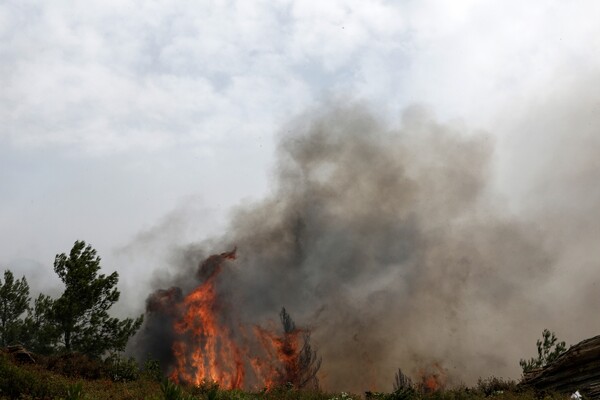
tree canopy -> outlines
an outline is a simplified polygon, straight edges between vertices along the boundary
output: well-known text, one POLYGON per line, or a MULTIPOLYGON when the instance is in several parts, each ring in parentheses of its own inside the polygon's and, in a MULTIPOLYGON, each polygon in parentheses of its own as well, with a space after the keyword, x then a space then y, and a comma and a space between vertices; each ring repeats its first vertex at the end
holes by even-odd
POLYGON ((291 384, 297 388, 311 388, 316 389, 319 385, 317 374, 321 366, 321 358, 317 357, 316 351, 313 350, 310 343, 310 330, 306 329, 298 329, 290 315, 283 306, 280 315, 280 319, 283 330, 283 335, 279 341, 279 350, 282 354, 285 361, 279 379, 281 384, 291 384), (302 339, 302 346, 299 342, 300 336, 302 339))
POLYGON ((13 273, 9 270, 4 271, 4 282, 0 281, 0 339, 3 346, 10 344, 18 340, 22 330, 23 322, 19 317, 29 309, 29 286, 24 276, 23 278, 15 280, 13 273))
POLYGON ((59 342, 63 344, 66 351, 78 351, 93 356, 100 356, 108 351, 123 351, 129 338, 138 330, 142 323, 143 315, 135 319, 127 318, 123 320, 109 316, 108 311, 114 303, 119 300, 120 294, 116 287, 118 280, 118 273, 114 272, 108 276, 99 273, 101 258, 97 255, 97 251, 83 241, 76 241, 69 254, 62 253, 56 256, 53 268, 65 285, 65 289, 62 295, 53 302, 50 314, 58 333, 59 342))
POLYGON ((22 337, 24 342, 29 350, 38 354, 50 354, 56 350, 58 333, 57 328, 52 319, 54 301, 51 297, 44 294, 40 294, 34 301, 34 306, 29 309, 28 315, 25 319, 24 324, 25 328, 22 337))
POLYGON ((542 367, 554 361, 559 356, 566 351, 566 343, 563 341, 559 342, 554 332, 549 331, 548 329, 544 329, 542 333, 542 340, 537 340, 536 344, 537 348, 538 356, 537 358, 532 358, 528 361, 523 359, 520 360, 520 365, 524 373, 528 372, 534 369, 542 367))

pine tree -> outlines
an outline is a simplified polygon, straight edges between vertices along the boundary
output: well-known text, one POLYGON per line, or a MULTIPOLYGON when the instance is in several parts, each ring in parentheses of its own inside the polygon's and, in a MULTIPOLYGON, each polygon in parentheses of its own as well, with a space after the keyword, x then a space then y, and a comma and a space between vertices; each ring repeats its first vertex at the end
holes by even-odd
POLYGON ((24 322, 25 327, 23 337, 24 344, 26 345, 27 349, 37 354, 50 354, 56 351, 57 340, 59 333, 57 328, 52 319, 52 313, 54 301, 48 295, 40 294, 34 302, 34 306, 30 310, 24 322))
POLYGON ((283 329, 283 335, 280 341, 280 352, 283 356, 284 361, 283 370, 280 377, 280 384, 290 384, 297 388, 318 388, 318 379, 316 375, 320 368, 321 364, 321 359, 317 357, 316 351, 313 350, 310 343, 310 331, 306 329, 298 329, 291 317, 284 307, 279 314, 283 329), (300 336, 302 339, 302 347, 299 346, 300 336))
POLYGON ((0 279, 0 340, 3 347, 18 341, 23 330, 23 321, 20 317, 29 309, 29 285, 24 277, 15 281, 13 273, 9 270, 4 271, 4 284, 0 279))
POLYGON ((123 351, 129 338, 138 330, 142 323, 143 315, 136 319, 129 318, 121 320, 109 316, 108 311, 113 304, 118 301, 120 294, 116 287, 119 275, 115 272, 109 275, 99 274, 101 260, 94 249, 83 241, 76 241, 69 255, 63 253, 56 256, 53 268, 65 285, 65 290, 60 298, 53 302, 51 315, 59 334, 59 339, 66 351, 78 351, 91 356, 100 356, 108 351, 123 351))
POLYGON ((536 358, 532 358, 528 361, 521 359, 520 364, 524 373, 528 372, 534 369, 543 367, 552 362, 566 351, 566 345, 564 341, 558 342, 554 332, 550 332, 548 329, 544 329, 542 335, 542 340, 537 340, 536 345, 537 345, 538 357, 536 358))

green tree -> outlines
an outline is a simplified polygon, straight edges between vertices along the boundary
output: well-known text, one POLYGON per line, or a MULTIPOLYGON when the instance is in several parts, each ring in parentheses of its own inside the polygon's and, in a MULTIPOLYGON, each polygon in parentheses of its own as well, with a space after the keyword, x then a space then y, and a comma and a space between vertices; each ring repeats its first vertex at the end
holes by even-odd
POLYGON ((48 295, 40 294, 34 302, 33 308, 30 308, 27 318, 25 320, 25 327, 24 342, 29 350, 38 354, 50 354, 56 350, 56 344, 59 333, 52 319, 52 315, 54 302, 48 295))
POLYGON ((142 323, 143 315, 136 319, 129 318, 121 320, 109 316, 108 311, 113 304, 118 301, 120 294, 116 287, 119 275, 115 272, 107 276, 99 273, 101 260, 94 249, 83 241, 76 241, 69 254, 62 253, 56 256, 53 268, 65 285, 65 290, 61 297, 55 300, 52 307, 52 318, 59 332, 59 341, 63 344, 66 351, 78 351, 97 358, 108 351, 123 351, 129 338, 138 330, 142 323))
POLYGON ((557 358, 566 351, 566 345, 564 341, 558 342, 554 332, 550 332, 548 329, 544 329, 542 335, 542 339, 536 342, 538 354, 538 358, 532 358, 528 361, 523 359, 520 360, 520 365, 522 368, 524 374, 534 369, 543 367, 554 361, 557 358))
POLYGON ((24 276, 19 280, 15 280, 13 274, 9 269, 4 272, 4 284, 0 279, 0 340, 3 347, 15 341, 19 340, 23 325, 23 320, 20 318, 23 313, 29 309, 29 286, 24 276))

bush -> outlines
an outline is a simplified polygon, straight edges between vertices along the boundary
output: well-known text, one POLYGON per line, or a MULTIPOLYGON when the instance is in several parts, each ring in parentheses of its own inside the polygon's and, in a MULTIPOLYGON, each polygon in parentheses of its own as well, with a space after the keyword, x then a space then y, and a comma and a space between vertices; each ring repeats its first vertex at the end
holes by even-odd
POLYGON ((408 387, 402 387, 397 389, 393 393, 370 392, 370 391, 365 393, 367 400, 415 400, 419 398, 419 394, 414 388, 408 387))
MULTIPOLYGON (((353 400, 353 397, 349 394, 345 392, 341 392, 339 395, 331 398, 328 400, 353 400)), ((373 398, 377 398, 378 397, 371 397, 374 393, 370 392, 367 392, 367 399, 373 398)), ((380 393, 375 393, 375 395, 376 396, 380 395, 378 394, 380 393)))
POLYGON ((160 364, 158 360, 152 359, 147 359, 144 363, 142 375, 147 379, 157 382, 161 382, 163 378, 162 370, 160 364))
POLYGON ((476 387, 478 391, 486 396, 490 396, 496 394, 500 394, 506 392, 513 392, 517 390, 517 385, 515 381, 511 380, 505 380, 501 378, 494 377, 490 377, 485 379, 479 378, 476 387))
POLYGON ((91 380, 104 378, 108 375, 106 366, 102 361, 94 359, 80 353, 70 353, 66 354, 58 355, 48 357, 46 360, 47 369, 56 373, 66 376, 76 378, 93 379, 91 380))
POLYGON ((106 369, 109 377, 115 382, 127 382, 137 380, 140 376, 138 365, 136 360, 132 358, 122 358, 116 354, 111 354, 105 361, 106 369))
POLYGON ((0 354, 0 398, 17 398, 21 397, 44 398, 51 398, 60 397, 66 395, 68 391, 67 381, 38 368, 21 368, 11 363, 6 354, 0 354))
POLYGON ((192 395, 200 395, 208 400, 216 400, 219 393, 219 384, 214 381, 204 380, 201 384, 195 387, 192 391, 192 395))
POLYGON ((402 387, 396 390, 389 395, 388 394, 387 400, 410 400, 417 399, 418 397, 416 390, 410 387, 406 387, 402 388, 402 387))
POLYGON ((67 394, 65 400, 81 400, 85 398, 84 394, 83 393, 83 388, 81 383, 77 383, 68 387, 67 392, 67 394))
POLYGON ((161 385, 161 390, 163 394, 165 400, 193 400, 193 397, 186 393, 181 387, 166 379, 165 379, 161 385))

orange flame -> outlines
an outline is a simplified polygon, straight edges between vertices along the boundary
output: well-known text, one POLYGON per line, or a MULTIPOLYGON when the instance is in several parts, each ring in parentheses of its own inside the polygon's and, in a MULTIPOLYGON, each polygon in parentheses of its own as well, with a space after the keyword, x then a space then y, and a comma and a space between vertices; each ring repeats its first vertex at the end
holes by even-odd
POLYGON ((182 318, 175 323, 174 331, 181 336, 173 345, 173 351, 176 361, 176 366, 171 375, 172 379, 198 385, 205 381, 213 381, 230 388, 238 388, 242 386, 245 373, 240 349, 234 342, 231 330, 219 321, 215 313, 218 307, 215 284, 215 278, 221 270, 222 264, 225 260, 233 260, 236 256, 234 251, 212 256, 203 263, 202 267, 210 267, 209 276, 202 284, 185 297, 181 305, 184 310, 182 318))
POLYGON ((300 367, 297 356, 300 350, 300 335, 305 331, 297 328, 290 332, 285 332, 282 336, 278 336, 272 332, 263 328, 256 326, 254 330, 255 335, 260 341, 263 348, 266 352, 268 356, 268 360, 277 360, 278 368, 271 362, 256 364, 262 367, 258 372, 265 381, 265 385, 268 389, 276 383, 281 383, 285 382, 296 383, 300 382, 301 374, 300 367))
POLYGON ((426 368, 420 369, 417 374, 419 377, 419 381, 416 386, 424 393, 430 393, 438 391, 443 389, 446 387, 447 379, 447 370, 440 365, 436 362, 426 368))
POLYGON ((223 387, 235 389, 244 387, 249 372, 256 384, 269 389, 294 373, 292 360, 299 348, 298 339, 301 330, 296 330, 281 337, 272 332, 257 326, 252 331, 254 337, 249 338, 244 327, 240 325, 235 332, 219 318, 219 311, 223 310, 219 301, 215 279, 221 271, 224 261, 236 259, 236 250, 233 251, 211 256, 200 267, 199 274, 206 276, 204 281, 183 299, 179 305, 181 317, 174 323, 174 331, 178 337, 173 344, 172 349, 175 359, 175 364, 170 376, 173 381, 195 385, 199 385, 207 381, 216 382, 223 387), (248 341, 258 342, 254 354, 249 350, 248 341), (283 365, 283 371, 278 366, 283 365))

